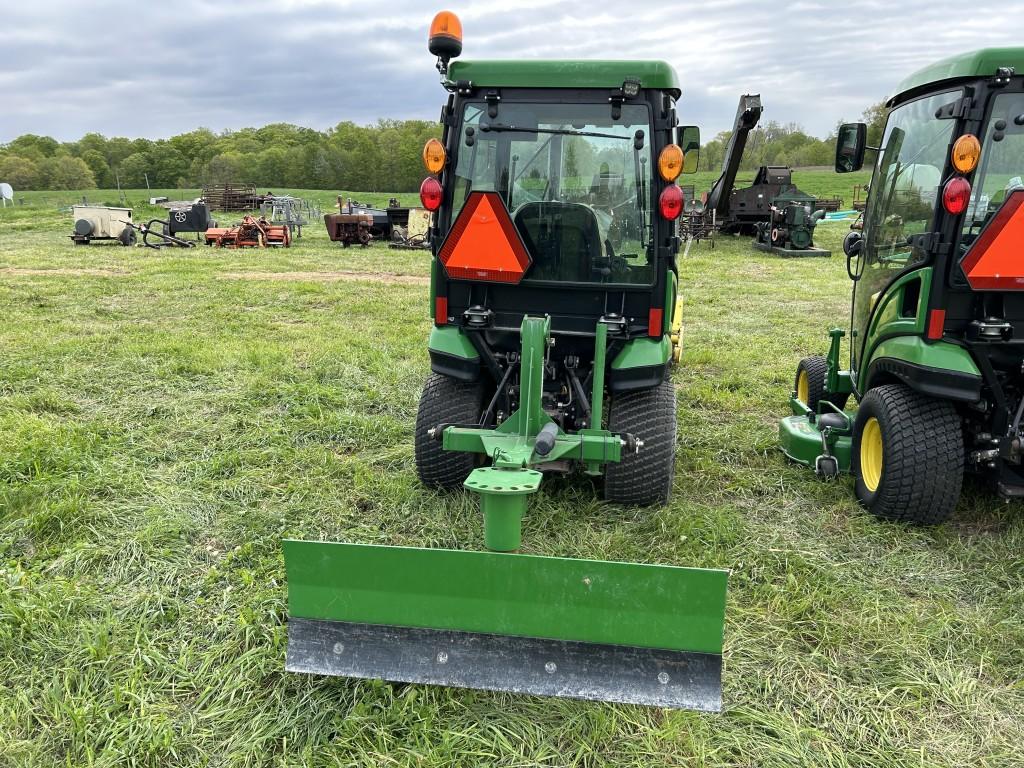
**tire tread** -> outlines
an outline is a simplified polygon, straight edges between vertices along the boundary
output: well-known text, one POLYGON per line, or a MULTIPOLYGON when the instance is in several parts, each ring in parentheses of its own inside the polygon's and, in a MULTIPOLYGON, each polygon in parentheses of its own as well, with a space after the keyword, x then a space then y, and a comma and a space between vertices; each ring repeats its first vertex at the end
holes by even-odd
POLYGON ((604 491, 606 500, 616 503, 642 506, 667 503, 670 497, 674 472, 677 423, 675 390, 671 381, 666 380, 656 387, 646 390, 625 393, 612 397, 608 427, 613 433, 628 433, 643 441, 644 445, 638 454, 624 453, 620 462, 606 464, 604 491))
POLYGON ((432 372, 426 380, 419 403, 415 427, 415 459, 417 474, 424 485, 444 489, 459 488, 475 467, 477 455, 472 453, 444 450, 441 441, 430 436, 427 431, 444 423, 474 424, 480 419, 483 387, 478 382, 466 383, 432 372))
POLYGON ((951 403, 923 395, 902 384, 888 384, 870 390, 861 403, 853 453, 858 498, 874 515, 887 519, 922 525, 935 525, 949 519, 958 502, 962 488, 964 469, 964 449, 960 419, 951 403), (884 466, 881 484, 873 495, 869 492, 860 477, 860 435, 867 418, 873 415, 879 420, 883 435, 884 466))

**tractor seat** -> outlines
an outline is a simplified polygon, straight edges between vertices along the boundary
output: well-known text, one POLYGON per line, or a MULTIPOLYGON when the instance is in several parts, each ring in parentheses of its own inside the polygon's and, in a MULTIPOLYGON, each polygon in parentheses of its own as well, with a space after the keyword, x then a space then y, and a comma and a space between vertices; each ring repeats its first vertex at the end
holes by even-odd
POLYGON ((594 277, 592 271, 604 257, 597 217, 589 206, 577 203, 535 201, 524 203, 514 212, 513 221, 534 261, 529 277, 533 279, 567 281, 592 281, 594 277))

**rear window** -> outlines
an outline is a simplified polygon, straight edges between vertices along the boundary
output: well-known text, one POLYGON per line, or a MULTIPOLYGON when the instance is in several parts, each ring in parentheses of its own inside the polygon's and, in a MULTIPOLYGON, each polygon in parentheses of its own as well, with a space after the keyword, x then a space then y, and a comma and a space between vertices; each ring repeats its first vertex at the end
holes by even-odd
POLYGON ((613 119, 609 104, 537 103, 504 103, 492 119, 484 103, 465 104, 453 189, 451 222, 455 220, 471 191, 495 191, 502 197, 534 262, 524 279, 535 281, 653 284, 655 276, 651 226, 653 157, 649 110, 646 105, 623 105, 619 119, 613 119), (636 148, 638 134, 643 146, 636 148))

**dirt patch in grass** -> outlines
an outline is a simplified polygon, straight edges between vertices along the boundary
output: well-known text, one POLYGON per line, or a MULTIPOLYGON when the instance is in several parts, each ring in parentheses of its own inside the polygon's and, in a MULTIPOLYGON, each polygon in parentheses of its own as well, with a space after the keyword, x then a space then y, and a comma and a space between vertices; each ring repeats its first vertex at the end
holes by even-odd
POLYGON ((38 269, 9 267, 0 269, 0 275, 7 276, 85 276, 118 277, 129 275, 130 271, 95 268, 60 268, 38 269))
POLYGON ((355 281, 380 282, 394 284, 429 285, 430 280, 429 276, 412 275, 380 272, 334 271, 291 271, 287 272, 233 272, 220 275, 222 279, 281 281, 318 281, 322 282, 355 281))

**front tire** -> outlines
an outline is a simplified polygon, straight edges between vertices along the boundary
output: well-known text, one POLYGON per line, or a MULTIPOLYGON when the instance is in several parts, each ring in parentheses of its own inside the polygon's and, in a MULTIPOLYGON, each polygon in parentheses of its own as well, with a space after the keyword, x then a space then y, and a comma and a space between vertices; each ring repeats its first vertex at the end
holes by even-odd
POLYGON ((675 391, 671 381, 666 381, 651 389, 612 395, 608 427, 609 431, 620 434, 630 434, 644 443, 639 453, 625 450, 619 463, 607 463, 605 470, 604 496, 609 502, 631 505, 665 504, 669 500, 674 472, 675 448, 677 424, 675 391))
POLYGON ((832 403, 841 410, 845 408, 848 398, 848 394, 832 393, 826 395, 825 386, 828 370, 828 364, 826 358, 822 356, 811 356, 801 360, 798 366, 794 383, 794 389, 798 398, 814 413, 818 413, 818 405, 820 401, 825 400, 832 403))
POLYGON ((467 383, 436 373, 431 373, 425 383, 420 399, 415 428, 415 458, 417 473, 423 484, 434 488, 451 489, 460 487, 475 467, 477 455, 472 453, 443 450, 441 439, 429 436, 428 431, 442 424, 474 425, 479 422, 482 411, 483 388, 480 382, 467 383))
POLYGON ((852 459, 856 495, 861 504, 877 517, 921 525, 936 525, 950 517, 960 497, 964 468, 964 446, 960 419, 951 403, 925 396, 901 384, 882 385, 869 391, 860 404, 854 429, 852 459))

